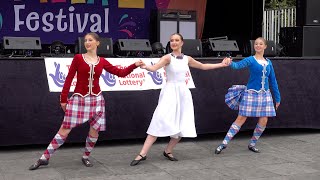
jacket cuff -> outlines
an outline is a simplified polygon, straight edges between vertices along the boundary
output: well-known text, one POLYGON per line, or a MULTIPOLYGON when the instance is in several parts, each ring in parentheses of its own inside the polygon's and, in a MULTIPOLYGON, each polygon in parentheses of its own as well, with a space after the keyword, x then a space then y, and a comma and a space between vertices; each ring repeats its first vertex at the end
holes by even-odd
POLYGON ((133 70, 137 68, 138 67, 140 66, 136 66, 134 62, 133 64, 132 64, 128 67, 131 67, 129 68, 133 70))
POLYGON ((67 97, 66 96, 62 96, 61 94, 60 99, 60 103, 67 103, 67 97))

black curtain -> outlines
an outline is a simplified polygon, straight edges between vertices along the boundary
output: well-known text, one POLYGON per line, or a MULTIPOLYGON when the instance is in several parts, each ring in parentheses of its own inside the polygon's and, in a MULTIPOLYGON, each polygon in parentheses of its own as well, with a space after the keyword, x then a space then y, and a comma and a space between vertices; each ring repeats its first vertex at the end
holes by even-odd
POLYGON ((256 38, 262 35, 263 11, 263 0, 244 0, 240 1, 228 0, 222 1, 207 1, 207 7, 203 34, 202 39, 206 39, 214 37, 227 36, 232 40, 236 40, 239 46, 241 52, 243 54, 244 46, 248 41, 256 38))

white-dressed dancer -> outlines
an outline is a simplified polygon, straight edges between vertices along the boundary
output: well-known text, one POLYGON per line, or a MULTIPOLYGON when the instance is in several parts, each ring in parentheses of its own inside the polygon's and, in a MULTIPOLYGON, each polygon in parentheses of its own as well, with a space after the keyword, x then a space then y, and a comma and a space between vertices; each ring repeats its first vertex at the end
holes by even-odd
POLYGON ((157 107, 153 115, 151 122, 147 131, 147 134, 158 137, 164 137, 169 136, 177 138, 180 137, 195 137, 197 136, 195 127, 194 118, 193 102, 190 90, 189 89, 186 84, 185 79, 186 72, 189 70, 188 61, 188 56, 184 55, 179 59, 172 54, 170 54, 170 63, 165 68, 167 79, 166 85, 161 90, 157 107))
POLYGON ((146 156, 153 143, 156 141, 157 137, 165 137, 170 136, 171 138, 163 153, 165 157, 172 161, 177 161, 177 159, 173 157, 172 152, 176 144, 180 141, 181 137, 197 137, 194 119, 194 108, 191 93, 185 82, 185 76, 187 71, 189 71, 189 66, 198 69, 207 70, 220 68, 228 66, 231 62, 231 58, 225 58, 221 63, 213 64, 204 64, 195 60, 194 58, 182 54, 181 50, 183 43, 183 37, 178 32, 170 36, 170 46, 173 51, 169 54, 163 56, 156 65, 148 66, 144 65, 140 67, 149 71, 156 71, 164 66, 166 72, 167 82, 165 86, 161 90, 157 107, 154 113, 149 127, 147 133, 148 135, 142 148, 138 156, 132 161, 130 165, 133 166, 137 165, 141 161, 146 160, 146 156))

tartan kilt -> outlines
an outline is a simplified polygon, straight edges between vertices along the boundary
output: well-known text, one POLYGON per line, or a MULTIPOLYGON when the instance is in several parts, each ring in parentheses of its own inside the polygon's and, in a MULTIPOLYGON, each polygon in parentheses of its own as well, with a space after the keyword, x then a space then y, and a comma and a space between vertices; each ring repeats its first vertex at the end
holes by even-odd
POLYGON ((76 94, 74 94, 68 101, 62 126, 65 128, 70 129, 80 125, 89 121, 90 126, 94 128, 95 130, 100 131, 105 131, 106 127, 105 116, 105 102, 102 94, 101 94, 97 96, 91 95, 83 97, 80 96, 76 94))
POLYGON ((275 107, 274 109, 273 99, 270 91, 259 91, 259 92, 252 90, 246 90, 243 94, 240 102, 239 109, 239 115, 247 117, 272 117, 276 116, 275 107))
POLYGON ((242 95, 246 89, 246 86, 244 85, 233 85, 233 86, 229 88, 227 94, 225 96, 225 102, 229 108, 233 109, 234 110, 238 110, 242 95))

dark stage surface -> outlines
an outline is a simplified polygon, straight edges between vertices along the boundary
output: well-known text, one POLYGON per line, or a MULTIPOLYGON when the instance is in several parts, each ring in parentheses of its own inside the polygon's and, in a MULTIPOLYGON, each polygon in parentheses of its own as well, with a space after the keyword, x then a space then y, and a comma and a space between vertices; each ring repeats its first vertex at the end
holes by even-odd
MULTIPOLYGON (((48 144, 60 127, 63 117, 63 112, 60 107, 59 98, 60 93, 50 93, 47 80, 43 58, 34 58, 22 59, 16 58, 8 59, 0 59, 0 87, 1 91, 0 108, 0 146, 36 144, 48 144)), ((280 57, 272 60, 276 74, 282 99, 276 118, 270 118, 268 128, 307 128, 320 129, 320 104, 319 82, 320 70, 320 58, 286 58, 280 57)), ((224 104, 224 96, 230 86, 234 84, 246 84, 248 77, 248 70, 235 71, 228 68, 215 70, 205 71, 191 69, 192 75, 196 88, 191 90, 193 96, 197 133, 202 134, 222 132, 226 132, 237 115, 237 111, 233 111, 224 104)), ((144 91, 133 91, 103 92, 106 103, 107 131, 100 133, 99 140, 144 138, 154 110, 157 104, 160 90, 146 90, 144 91)), ((68 138, 67 142, 84 142, 88 131, 89 126, 86 124, 73 130, 68 138)), ((243 130, 248 129, 253 129, 256 123, 256 119, 248 119, 247 123, 243 126, 243 130)), ((215 63, 220 62, 220 58, 198 58, 205 63, 211 62, 215 63)))

